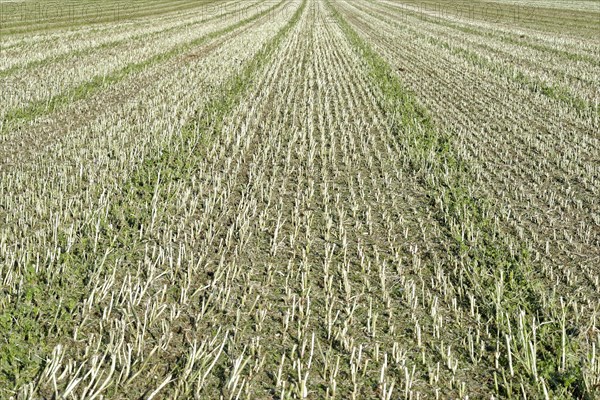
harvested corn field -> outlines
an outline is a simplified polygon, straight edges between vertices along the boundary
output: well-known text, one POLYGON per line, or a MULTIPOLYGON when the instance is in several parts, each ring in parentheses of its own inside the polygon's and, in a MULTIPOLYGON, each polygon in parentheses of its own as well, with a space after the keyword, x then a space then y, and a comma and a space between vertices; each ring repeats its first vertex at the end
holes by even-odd
POLYGON ((29 399, 594 399, 600 396, 600 14, 600 1, 475 1, 463 3, 422 0, 144 0, 125 2, 24 0, 0 4, 0 398, 29 399))

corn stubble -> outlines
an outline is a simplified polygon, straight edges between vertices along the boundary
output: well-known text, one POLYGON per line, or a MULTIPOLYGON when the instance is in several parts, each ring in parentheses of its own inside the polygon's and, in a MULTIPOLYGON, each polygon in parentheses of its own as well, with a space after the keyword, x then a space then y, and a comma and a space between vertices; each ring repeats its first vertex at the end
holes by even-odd
POLYGON ((600 42, 588 32, 588 19, 599 13, 584 2, 539 2, 539 18, 510 24, 440 12, 432 2, 312 0, 255 1, 173 5, 144 2, 132 21, 102 21, 65 28, 60 20, 30 31, 8 22, 0 69, 3 94, 11 92, 0 108, 0 398, 124 399, 128 398, 267 399, 431 399, 466 398, 593 399, 600 394, 600 334, 596 320, 600 307, 598 183, 598 87, 600 42), (567 13, 572 34, 557 35, 548 20, 567 13))

